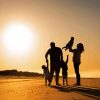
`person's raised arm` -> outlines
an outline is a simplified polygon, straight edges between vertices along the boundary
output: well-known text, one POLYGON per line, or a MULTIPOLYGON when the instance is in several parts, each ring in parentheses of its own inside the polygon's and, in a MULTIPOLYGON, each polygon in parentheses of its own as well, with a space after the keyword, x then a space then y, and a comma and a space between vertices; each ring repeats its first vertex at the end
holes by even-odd
POLYGON ((67 64, 69 59, 69 55, 67 55, 66 64, 67 64))

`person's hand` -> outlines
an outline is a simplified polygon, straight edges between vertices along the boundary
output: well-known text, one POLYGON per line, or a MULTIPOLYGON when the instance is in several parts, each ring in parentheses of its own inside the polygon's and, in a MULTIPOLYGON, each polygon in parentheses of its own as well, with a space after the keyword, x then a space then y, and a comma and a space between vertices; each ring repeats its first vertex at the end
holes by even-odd
POLYGON ((64 48, 65 47, 62 47, 62 51, 64 48))

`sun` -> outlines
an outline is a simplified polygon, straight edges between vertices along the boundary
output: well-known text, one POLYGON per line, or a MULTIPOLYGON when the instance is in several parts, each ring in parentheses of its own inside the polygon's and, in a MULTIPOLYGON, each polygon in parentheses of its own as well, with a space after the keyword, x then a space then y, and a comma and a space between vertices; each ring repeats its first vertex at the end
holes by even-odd
POLYGON ((6 48, 8 52, 14 55, 22 55, 28 53, 26 52, 30 52, 29 51, 34 45, 36 41, 35 32, 32 31, 32 29, 30 29, 27 25, 19 23, 14 23, 10 24, 6 27, 4 32, 3 35, 3 43, 6 48))

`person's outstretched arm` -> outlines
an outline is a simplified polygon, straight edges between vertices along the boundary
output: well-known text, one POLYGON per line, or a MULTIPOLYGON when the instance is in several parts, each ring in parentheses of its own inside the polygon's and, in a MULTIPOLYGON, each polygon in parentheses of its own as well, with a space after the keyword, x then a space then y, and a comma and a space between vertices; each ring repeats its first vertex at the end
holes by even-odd
POLYGON ((67 47, 65 46, 63 47, 61 48, 63 49, 67 47))
POLYGON ((69 55, 67 55, 66 64, 67 64, 69 59, 69 55))

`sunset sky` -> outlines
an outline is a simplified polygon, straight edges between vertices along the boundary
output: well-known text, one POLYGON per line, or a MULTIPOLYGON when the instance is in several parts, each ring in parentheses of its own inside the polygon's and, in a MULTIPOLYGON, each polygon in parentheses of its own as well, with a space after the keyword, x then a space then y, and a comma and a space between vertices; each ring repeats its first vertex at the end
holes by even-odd
MULTIPOLYGON (((100 77, 100 0, 0 0, 0 70, 11 69, 15 69, 24 71, 41 72, 42 72, 41 65, 46 64, 45 59, 45 55, 46 51, 50 48, 50 42, 52 41, 56 43, 56 46, 61 47, 65 46, 68 41, 69 41, 71 36, 75 36, 75 40, 73 48, 76 48, 76 45, 80 42, 84 43, 85 50, 82 56, 80 68, 80 72, 82 77, 100 77), (11 32, 11 28, 13 30, 12 32, 13 36, 15 36, 14 40, 16 41, 13 48, 14 49, 10 48, 10 46, 7 42, 10 38, 11 40, 12 35, 7 37, 7 33, 11 32), (23 34, 21 34, 21 39, 17 38, 16 33, 14 29, 14 27, 20 28, 19 31, 22 29, 23 34), (10 37, 7 41, 4 37, 4 36, 8 38, 9 37, 10 37), (26 48, 22 48, 26 43, 26 48), (21 46, 18 46, 17 43, 21 44, 21 46), (29 37, 27 34, 28 32, 30 35, 29 37), (30 36, 32 37, 30 40, 30 36), (9 50, 13 50, 12 52, 9 50), (26 41, 27 39, 28 43, 26 41), (21 47, 21 51, 20 50, 21 47)), ((67 51, 63 51, 64 56, 64 60, 66 60, 66 55, 69 54, 69 59, 68 68, 69 76, 75 76, 72 59, 72 55, 71 53, 67 51)))

